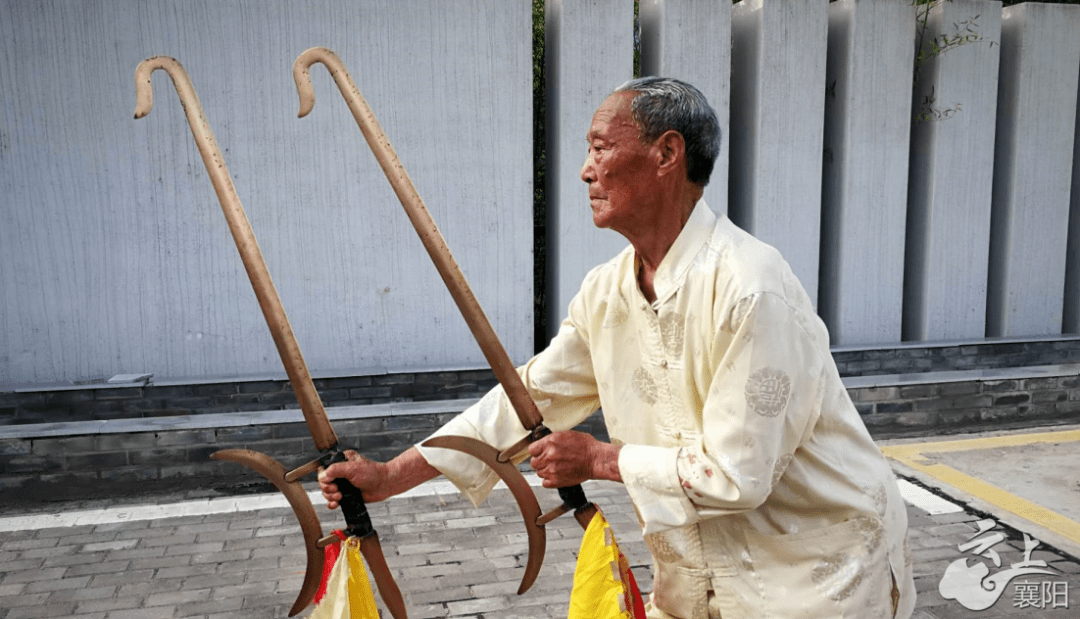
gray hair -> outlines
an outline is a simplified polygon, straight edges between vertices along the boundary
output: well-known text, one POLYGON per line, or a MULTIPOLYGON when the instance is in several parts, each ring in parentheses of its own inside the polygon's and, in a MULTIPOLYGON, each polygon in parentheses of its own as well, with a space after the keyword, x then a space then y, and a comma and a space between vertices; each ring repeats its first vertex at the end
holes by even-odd
POLYGON ((673 78, 653 77, 644 77, 625 82, 612 92, 637 92, 631 103, 632 118, 640 130, 640 139, 647 144, 668 130, 675 130, 683 136, 686 146, 687 174, 691 182, 707 185, 719 152, 721 140, 719 123, 715 112, 701 92, 692 85, 673 78))

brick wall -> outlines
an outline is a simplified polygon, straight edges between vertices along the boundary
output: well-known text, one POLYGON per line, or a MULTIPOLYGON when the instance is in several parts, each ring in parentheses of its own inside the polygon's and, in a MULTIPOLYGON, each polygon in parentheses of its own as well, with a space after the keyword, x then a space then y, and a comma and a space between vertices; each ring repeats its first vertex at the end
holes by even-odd
POLYGON ((981 430, 1080 423, 1080 379, 1075 372, 1080 365, 1073 365, 1061 370, 1061 375, 1042 376, 1039 371, 1010 378, 1000 376, 1023 371, 1008 371, 980 379, 935 381, 934 374, 928 375, 925 382, 860 386, 860 380, 848 380, 849 392, 867 427, 876 438, 957 433, 981 430))
MULTIPOLYGON (((0 388, 0 425, 29 424, 289 409, 298 406, 288 381, 260 379, 196 383, 188 384, 175 381, 155 381, 145 385, 111 386, 106 384, 66 385, 43 388, 0 388)), ((996 341, 951 345, 905 345, 889 348, 840 347, 832 351, 841 376, 847 377, 1034 366, 1080 362, 1080 337, 1065 337, 1039 341, 996 341)), ((495 385, 496 381, 490 370, 459 370, 316 378, 316 386, 327 407, 410 401, 429 401, 478 397, 495 385)))
MULTIPOLYGON (((190 489, 208 492, 240 486, 267 487, 262 478, 236 464, 210 460, 208 455, 220 449, 241 448, 265 452, 291 468, 317 456, 286 381, 250 381, 202 385, 150 385, 0 394, 0 405, 16 411, 0 424, 0 501, 12 502, 165 492, 190 489), (42 414, 49 423, 31 423, 42 414)), ((922 353, 911 351, 838 351, 839 363, 850 364, 845 384, 866 424, 875 438, 944 434, 988 429, 1080 423, 1080 384, 1077 340, 1016 345, 990 344, 982 348, 961 346, 922 353), (1072 365, 887 374, 913 359, 964 366, 982 350, 988 365, 1022 359, 1072 361, 1072 365), (852 372, 879 372, 852 377, 852 372)), ((496 383, 488 371, 468 371, 318 379, 318 385, 342 444, 356 448, 369 457, 385 461, 418 442, 496 383)), ((606 440, 602 416, 596 414, 577 428, 606 440)))
MULTIPOLYGON (((0 425, 78 422, 82 421, 293 409, 298 406, 289 381, 282 380, 245 380, 191 384, 164 382, 118 386, 103 384, 73 385, 0 391, 0 425)), ((375 404, 408 401, 432 401, 479 397, 498 383, 489 369, 419 373, 401 373, 323 378, 315 379, 315 385, 326 407, 375 404)))
POLYGON ((832 354, 842 377, 936 372, 981 369, 994 369, 1076 363, 1080 363, 1080 336, 1062 336, 1040 340, 990 340, 981 342, 932 344, 918 343, 887 347, 834 347, 832 354))

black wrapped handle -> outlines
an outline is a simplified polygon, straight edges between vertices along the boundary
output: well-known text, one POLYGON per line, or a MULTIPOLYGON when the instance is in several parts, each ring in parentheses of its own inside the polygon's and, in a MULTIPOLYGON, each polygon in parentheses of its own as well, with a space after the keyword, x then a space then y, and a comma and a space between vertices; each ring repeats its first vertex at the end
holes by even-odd
MULTIPOLYGON (((563 487, 557 489, 560 497, 563 501, 564 505, 574 510, 576 513, 590 506, 591 502, 587 499, 582 487, 581 484, 563 487)), ((552 434, 552 431, 543 424, 532 430, 536 440, 552 434)))
MULTIPOLYGON (((337 487, 342 496, 339 505, 347 525, 345 532, 350 536, 363 538, 369 536, 375 532, 374 528, 360 490, 355 487, 346 478, 336 478, 333 482, 337 487)), ((336 463, 347 461, 344 451, 338 448, 334 448, 322 457, 324 468, 336 463)))

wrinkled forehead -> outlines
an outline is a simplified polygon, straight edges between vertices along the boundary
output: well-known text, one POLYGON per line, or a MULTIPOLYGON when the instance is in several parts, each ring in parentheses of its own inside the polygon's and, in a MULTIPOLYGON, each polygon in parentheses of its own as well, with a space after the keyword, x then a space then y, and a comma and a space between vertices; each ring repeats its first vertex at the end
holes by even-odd
POLYGON ((594 114, 587 139, 599 134, 604 134, 621 129, 630 128, 636 132, 637 128, 632 119, 631 105, 633 98, 637 93, 631 92, 619 92, 611 95, 601 104, 594 114))

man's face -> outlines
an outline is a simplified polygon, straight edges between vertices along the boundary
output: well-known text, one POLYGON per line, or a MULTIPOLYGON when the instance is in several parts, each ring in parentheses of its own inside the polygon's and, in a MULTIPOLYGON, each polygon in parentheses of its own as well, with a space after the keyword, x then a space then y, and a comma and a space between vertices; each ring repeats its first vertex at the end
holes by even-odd
POLYGON ((630 105, 635 92, 620 92, 612 95, 596 110, 587 136, 588 155, 581 170, 581 179, 587 183, 594 224, 601 228, 610 228, 618 232, 635 231, 635 222, 640 223, 650 214, 643 212, 642 205, 647 205, 653 185, 656 166, 650 155, 651 147, 641 144, 638 128, 632 120, 630 105))

